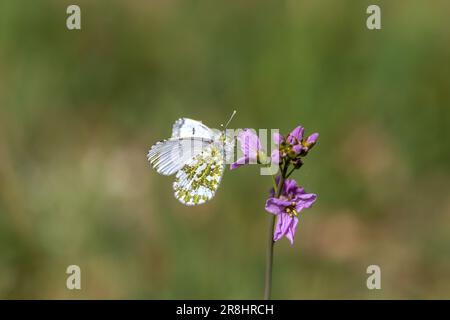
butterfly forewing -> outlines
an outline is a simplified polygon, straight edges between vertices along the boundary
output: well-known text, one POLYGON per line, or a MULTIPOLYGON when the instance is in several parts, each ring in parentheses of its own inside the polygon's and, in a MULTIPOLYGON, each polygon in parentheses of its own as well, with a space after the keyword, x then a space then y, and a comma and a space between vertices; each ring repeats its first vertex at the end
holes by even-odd
POLYGON ((175 193, 175 197, 184 204, 189 205, 195 205, 204 203, 214 197, 216 191, 219 186, 224 170, 224 160, 223 155, 216 145, 212 144, 190 160, 177 172, 173 186, 175 193))
POLYGON ((212 130, 205 125, 198 121, 187 118, 180 118, 174 123, 172 133, 172 138, 183 138, 190 137, 188 138, 194 137, 208 139, 212 139, 213 135, 212 130))
POLYGON ((168 140, 161 141, 152 146, 152 147, 148 153, 147 158, 155 170, 159 173, 165 175, 171 175, 175 173, 183 167, 185 163, 200 153, 206 147, 211 144, 211 140, 206 140, 202 138, 195 138, 172 138, 168 140))

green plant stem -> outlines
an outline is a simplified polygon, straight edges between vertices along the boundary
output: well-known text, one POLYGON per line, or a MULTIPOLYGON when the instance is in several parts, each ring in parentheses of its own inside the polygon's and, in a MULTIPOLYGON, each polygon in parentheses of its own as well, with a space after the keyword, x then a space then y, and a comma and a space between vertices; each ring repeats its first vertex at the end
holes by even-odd
MULTIPOLYGON (((269 225, 267 242, 266 257, 265 285, 264 294, 264 300, 269 300, 271 296, 272 280, 273 259, 274 243, 273 237, 276 218, 276 214, 269 217, 269 225)), ((282 172, 280 176, 280 180, 277 187, 275 178, 273 175, 272 177, 274 185, 274 190, 276 198, 280 197, 281 192, 285 179, 286 174, 289 164, 285 163, 282 167, 282 172)))
POLYGON ((274 246, 273 235, 273 231, 275 224, 276 217, 274 214, 273 216, 269 217, 270 221, 269 224, 268 235, 268 239, 266 253, 266 264, 265 279, 264 300, 268 300, 270 299, 272 283, 272 279, 273 257, 273 252, 274 246))
POLYGON ((295 169, 295 167, 293 167, 290 171, 285 177, 286 179, 292 174, 295 169))

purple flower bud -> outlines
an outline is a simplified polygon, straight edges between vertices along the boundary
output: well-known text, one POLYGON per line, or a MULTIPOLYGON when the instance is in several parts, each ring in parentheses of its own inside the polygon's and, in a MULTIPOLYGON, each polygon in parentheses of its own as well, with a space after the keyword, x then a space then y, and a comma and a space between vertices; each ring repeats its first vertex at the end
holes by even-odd
POLYGON ((292 149, 295 153, 295 155, 296 155, 300 154, 303 148, 302 147, 300 144, 297 144, 293 146, 292 149))
POLYGON ((294 164, 295 169, 299 169, 303 164, 303 162, 301 158, 298 158, 293 161, 293 166, 294 164))
POLYGON ((309 147, 313 146, 316 142, 319 136, 319 134, 318 133, 314 133, 309 136, 308 137, 306 141, 306 145, 309 147))
POLYGON ((297 144, 302 141, 303 137, 304 129, 302 126, 298 126, 290 133, 287 139, 290 144, 292 145, 297 144))

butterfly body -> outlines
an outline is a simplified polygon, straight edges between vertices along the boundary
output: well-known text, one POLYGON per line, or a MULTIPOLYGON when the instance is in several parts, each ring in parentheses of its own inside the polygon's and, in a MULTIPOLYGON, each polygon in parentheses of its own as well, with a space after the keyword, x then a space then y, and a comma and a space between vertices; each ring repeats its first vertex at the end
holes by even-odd
POLYGON ((209 128, 205 125, 198 121, 186 118, 181 118, 174 123, 171 138, 166 140, 161 141, 152 146, 147 156, 148 160, 157 172, 164 175, 171 175, 175 174, 175 180, 173 186, 176 198, 185 205, 195 205, 204 203, 213 198, 220 184, 226 164, 232 154, 234 147, 234 137, 227 136, 224 131, 214 130, 209 128))

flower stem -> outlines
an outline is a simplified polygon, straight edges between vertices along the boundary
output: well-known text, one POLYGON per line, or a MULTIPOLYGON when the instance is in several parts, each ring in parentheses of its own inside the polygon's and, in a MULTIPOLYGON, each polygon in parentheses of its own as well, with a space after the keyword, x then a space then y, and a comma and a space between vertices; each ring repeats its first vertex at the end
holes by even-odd
POLYGON ((268 218, 270 219, 268 233, 268 238, 266 256, 266 262, 265 281, 264 300, 268 300, 270 299, 272 283, 272 276, 273 258, 273 254, 274 244, 273 235, 275 223, 276 216, 274 215, 273 215, 268 218))
MULTIPOLYGON (((275 241, 273 239, 274 230, 276 218, 276 215, 272 215, 270 218, 269 225, 267 242, 266 257, 265 285, 264 296, 264 300, 270 300, 272 284, 273 255, 275 241)), ((276 185, 276 181, 274 176, 272 176, 274 183, 274 190, 276 198, 279 198, 282 190, 288 166, 286 163, 282 169, 278 186, 276 185)))
POLYGON ((278 192, 278 186, 276 182, 276 179, 274 175, 270 176, 272 177, 272 180, 275 194, 279 193, 278 192))
POLYGON ((295 168, 294 166, 286 176, 287 179, 293 172, 294 172, 295 168))

